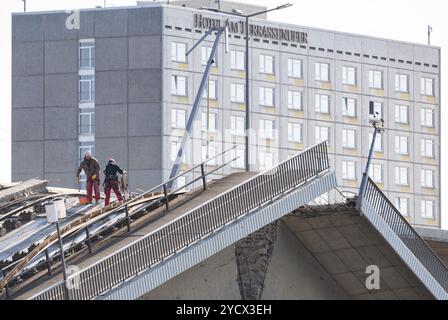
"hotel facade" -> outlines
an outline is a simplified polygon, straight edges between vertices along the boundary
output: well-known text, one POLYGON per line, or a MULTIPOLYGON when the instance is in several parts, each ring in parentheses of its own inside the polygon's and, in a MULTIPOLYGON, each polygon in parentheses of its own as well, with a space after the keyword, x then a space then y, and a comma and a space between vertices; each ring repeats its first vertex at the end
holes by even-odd
MULTIPOLYGON (((244 170, 245 134, 245 22, 235 16, 175 5, 150 3, 131 7, 100 8, 69 12, 13 13, 12 92, 12 179, 17 180, 38 177, 50 180, 53 185, 76 188, 75 171, 86 150, 91 151, 103 167, 110 156, 128 170, 131 190, 146 189, 168 179, 215 37, 211 35, 186 57, 185 52, 212 26, 228 26, 230 31, 228 54, 221 37, 215 61, 182 165, 184 171, 209 157, 216 155, 236 144, 238 148, 230 156, 240 156, 223 174, 244 170)), ((250 153, 251 171, 264 170, 317 143, 328 140, 332 169, 337 172, 339 189, 348 194, 357 193, 367 158, 373 129, 369 122, 375 116, 384 119, 386 131, 377 138, 369 174, 413 225, 440 227, 440 48, 287 24, 252 18, 250 24, 250 153)), ((211 168, 225 160, 219 158, 208 163, 211 168)), ((198 173, 194 172, 178 183, 185 183, 198 173)))

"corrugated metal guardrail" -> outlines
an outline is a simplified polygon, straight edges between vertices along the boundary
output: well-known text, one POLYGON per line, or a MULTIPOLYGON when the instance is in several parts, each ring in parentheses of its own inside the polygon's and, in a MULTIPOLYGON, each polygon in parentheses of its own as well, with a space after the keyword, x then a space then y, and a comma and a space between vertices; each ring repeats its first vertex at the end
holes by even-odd
MULTIPOLYGON (((76 289, 69 289, 70 299, 91 299, 109 290, 142 271, 147 269, 159 262, 232 221, 302 183, 317 176, 329 168, 329 164, 326 141, 307 150, 269 170, 258 175, 211 200, 137 241, 91 266, 68 278, 68 283, 76 282, 76 289)), ((65 296, 65 282, 59 282, 45 291, 31 298, 37 300, 62 300, 65 296)))
MULTIPOLYGON (((448 296, 448 269, 445 265, 395 207, 370 178, 363 198, 363 202, 367 202, 369 206, 363 205, 363 211, 369 211, 370 207, 374 211, 375 215, 380 217, 382 221, 376 221, 377 219, 368 215, 368 212, 364 212, 369 220, 380 227, 383 222, 391 229, 382 231, 388 232, 392 231, 400 240, 394 240, 390 237, 391 242, 402 242, 413 255, 407 256, 402 256, 403 259, 422 281, 429 290, 434 294, 436 298, 446 299, 448 296)), ((403 244, 395 243, 390 243, 400 255, 406 255, 403 244)))

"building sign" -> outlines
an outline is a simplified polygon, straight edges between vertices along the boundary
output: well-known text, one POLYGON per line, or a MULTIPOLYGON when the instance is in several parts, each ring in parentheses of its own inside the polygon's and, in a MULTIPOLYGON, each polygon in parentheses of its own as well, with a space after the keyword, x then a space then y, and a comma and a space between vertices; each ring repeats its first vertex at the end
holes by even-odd
MULTIPOLYGON (((252 24, 249 24, 249 35, 251 36, 277 40, 282 40, 300 43, 308 43, 308 34, 304 32, 300 32, 288 29, 252 24)), ((228 26, 230 33, 236 33, 245 34, 245 21, 234 21, 227 19, 224 21, 214 18, 206 17, 201 14, 194 14, 194 28, 207 29, 217 27, 228 26)))

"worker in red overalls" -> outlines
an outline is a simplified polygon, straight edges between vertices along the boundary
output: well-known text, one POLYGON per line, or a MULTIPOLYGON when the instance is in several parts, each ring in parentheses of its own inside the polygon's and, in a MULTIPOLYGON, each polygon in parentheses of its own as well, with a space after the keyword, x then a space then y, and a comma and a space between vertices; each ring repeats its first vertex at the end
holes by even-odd
POLYGON ((76 174, 76 178, 79 185, 80 174, 83 170, 87 177, 86 186, 88 202, 91 203, 92 201, 92 188, 95 195, 96 204, 97 202, 98 204, 101 198, 99 185, 100 187, 100 166, 98 161, 93 157, 89 151, 87 151, 82 162, 80 164, 76 174))
POLYGON ((105 199, 105 206, 108 206, 110 202, 110 198, 111 190, 113 190, 118 200, 122 202, 123 198, 119 189, 120 189, 118 177, 119 172, 122 176, 125 172, 116 164, 114 159, 110 159, 104 171, 105 177, 104 185, 106 198, 105 199))

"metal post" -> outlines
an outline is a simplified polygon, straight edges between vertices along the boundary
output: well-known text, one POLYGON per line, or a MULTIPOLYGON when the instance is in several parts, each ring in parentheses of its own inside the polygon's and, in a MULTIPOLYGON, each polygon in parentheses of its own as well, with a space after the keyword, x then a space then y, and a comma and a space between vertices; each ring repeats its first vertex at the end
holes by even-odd
POLYGON ((24 12, 26 12, 26 0, 22 0, 24 4, 24 12))
POLYGON ((428 45, 432 44, 431 43, 431 38, 432 26, 428 25, 428 45))
POLYGON ((59 221, 56 221, 56 227, 59 241, 61 258, 62 269, 63 273, 64 285, 65 298, 68 300, 70 299, 67 285, 67 279, 66 266, 64 252, 62 239, 59 226, 59 221))
POLYGON ((167 187, 165 183, 163 186, 164 191, 165 201, 166 211, 169 211, 168 196, 167 187))
MULTIPOLYGON (((205 88, 206 83, 208 79, 212 65, 212 61, 214 60, 221 35, 225 30, 225 28, 212 28, 206 32, 202 38, 186 53, 187 55, 204 39, 213 32, 217 32, 217 33, 205 70, 193 105, 192 110, 188 119, 183 137, 174 163, 170 174, 169 179, 174 178, 178 174, 183 156, 184 149, 189 138, 192 130, 193 123, 200 106, 205 88)), ((169 188, 171 188, 173 180, 168 183, 169 188)))
POLYGON ((376 137, 378 130, 375 126, 375 129, 373 135, 372 142, 370 148, 366 166, 363 176, 359 192, 357 202, 359 208, 361 207, 362 199, 366 187, 367 181, 369 168, 372 156, 376 137))
POLYGON ((205 190, 207 189, 206 184, 206 179, 204 167, 204 166, 203 162, 201 165, 201 172, 203 184, 203 189, 205 190))
POLYGON ((85 230, 86 232, 87 242, 89 253, 92 253, 91 242, 90 233, 88 227, 86 227, 85 230))
POLYGON ((245 157, 245 168, 246 172, 250 172, 249 155, 249 151, 250 153, 249 146, 250 113, 249 106, 249 74, 250 70, 249 63, 249 18, 250 17, 246 16, 245 28, 246 44, 246 50, 245 63, 246 67, 245 82, 246 80, 245 87, 245 97, 246 103, 245 118, 245 144, 246 148, 245 157))
POLYGON ((52 274, 51 269, 51 265, 49 257, 48 248, 45 251, 46 261, 48 273, 51 277, 52 274))
POLYGON ((129 214, 128 205, 125 205, 126 220, 127 224, 127 231, 130 232, 131 230, 130 225, 130 221, 129 214))

